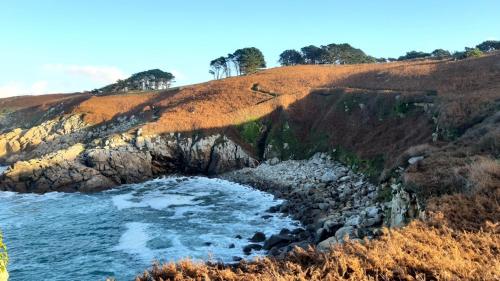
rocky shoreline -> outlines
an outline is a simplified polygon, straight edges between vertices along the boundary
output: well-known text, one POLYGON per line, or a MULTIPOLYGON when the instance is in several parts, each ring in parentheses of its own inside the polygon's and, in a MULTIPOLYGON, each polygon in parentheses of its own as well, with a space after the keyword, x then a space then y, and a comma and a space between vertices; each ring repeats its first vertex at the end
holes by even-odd
POLYGON ((41 193, 53 191, 74 192, 95 192, 115 187, 122 184, 142 182, 155 177, 172 174, 200 174, 214 176, 253 187, 272 194, 286 202, 270 211, 289 215, 301 222, 306 229, 286 230, 258 242, 251 241, 244 251, 249 252, 262 248, 275 256, 282 256, 295 246, 304 247, 314 244, 324 250, 337 243, 342 243, 345 237, 352 239, 369 239, 378 235, 384 222, 396 218, 396 224, 392 220, 389 225, 396 225, 405 219, 405 212, 412 211, 408 203, 414 199, 393 186, 393 203, 378 202, 378 187, 370 183, 363 175, 355 173, 345 166, 335 161, 326 153, 317 153, 309 160, 289 160, 281 162, 278 158, 271 158, 259 165, 258 161, 237 143, 222 133, 210 134, 185 134, 173 133, 144 136, 140 128, 135 130, 136 121, 134 117, 124 118, 120 124, 111 124, 94 127, 84 123, 81 115, 72 115, 54 119, 27 130, 17 129, 0 135, 0 160, 11 165, 0 177, 0 190, 41 193), (391 209, 397 210, 397 214, 391 214, 391 209))
POLYGON ((245 168, 220 175, 220 178, 247 185, 272 194, 287 201, 269 211, 283 213, 300 221, 306 229, 283 230, 278 234, 262 239, 261 234, 256 233, 260 238, 257 245, 255 239, 250 239, 249 244, 243 251, 247 253, 254 249, 264 248, 272 256, 282 257, 296 246, 305 248, 312 244, 317 246, 319 250, 327 250, 332 245, 343 242, 347 237, 352 240, 370 239, 380 234, 380 229, 384 222, 389 205, 377 201, 377 187, 370 183, 363 175, 355 173, 339 163, 334 161, 325 153, 318 153, 308 160, 290 160, 281 162, 277 159, 272 159, 254 168, 245 168))

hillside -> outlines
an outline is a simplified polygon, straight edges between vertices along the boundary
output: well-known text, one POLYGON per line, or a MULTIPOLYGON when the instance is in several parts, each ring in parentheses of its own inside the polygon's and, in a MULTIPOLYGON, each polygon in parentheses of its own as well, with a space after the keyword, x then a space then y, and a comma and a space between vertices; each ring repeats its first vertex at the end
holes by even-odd
POLYGON ((140 280, 181 279, 209 277, 215 280, 374 280, 493 280, 500 275, 499 245, 500 145, 500 53, 494 53, 483 57, 457 61, 421 61, 333 66, 325 65, 303 65, 269 69, 253 74, 160 91, 95 96, 90 94, 54 95, 0 99, 0 162, 12 166, 0 179, 0 190, 43 193, 50 191, 97 191, 125 183, 138 182, 160 175, 175 173, 219 175, 230 170, 254 166, 266 160, 308 159, 317 152, 323 152, 370 178, 377 187, 379 201, 393 208, 385 216, 386 226, 401 226, 415 219, 419 220, 400 230, 387 230, 379 238, 363 244, 345 244, 326 254, 300 250, 284 260, 265 260, 254 263, 242 263, 234 267, 185 263, 155 268, 151 273, 153 279, 146 275, 140 280))

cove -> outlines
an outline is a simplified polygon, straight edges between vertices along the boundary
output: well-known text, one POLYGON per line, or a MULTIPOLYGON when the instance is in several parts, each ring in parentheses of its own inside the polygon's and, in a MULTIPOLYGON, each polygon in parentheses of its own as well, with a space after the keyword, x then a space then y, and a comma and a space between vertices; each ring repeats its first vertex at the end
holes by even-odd
POLYGON ((199 177, 167 177, 136 184, 123 185, 115 189, 95 194, 70 193, 22 194, 11 192, 0 192, 0 224, 10 255, 9 271, 11 280, 103 280, 107 277, 114 277, 118 280, 131 280, 155 261, 176 261, 188 257, 194 260, 232 262, 234 256, 250 259, 266 253, 259 250, 246 257, 241 248, 250 243, 248 239, 258 230, 269 236, 285 228, 292 229, 300 226, 299 222, 283 215, 267 213, 268 208, 283 203, 271 195, 245 186, 224 180, 199 177))

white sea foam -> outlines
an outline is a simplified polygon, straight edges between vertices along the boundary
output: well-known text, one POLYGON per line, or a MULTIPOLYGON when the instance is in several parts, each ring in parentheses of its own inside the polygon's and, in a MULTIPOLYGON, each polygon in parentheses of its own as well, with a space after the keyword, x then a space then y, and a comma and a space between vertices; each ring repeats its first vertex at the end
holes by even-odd
POLYGON ((150 239, 150 236, 148 234, 148 224, 139 222, 131 222, 126 224, 126 230, 120 238, 119 243, 115 248, 115 250, 119 250, 138 257, 147 262, 151 262, 154 258, 154 252, 147 247, 147 243, 150 239))
POLYGON ((119 280, 131 279, 150 265, 152 260, 175 261, 189 257, 195 260, 206 260, 210 258, 217 261, 231 262, 234 255, 250 259, 265 252, 254 252, 249 256, 243 256, 242 248, 251 242, 247 240, 257 231, 263 231, 268 237, 284 228, 292 229, 298 223, 290 218, 275 214, 269 219, 262 218, 268 208, 281 202, 269 194, 241 185, 222 180, 199 177, 181 178, 172 177, 157 179, 140 184, 126 185, 110 191, 88 195, 76 193, 21 194, 12 192, 0 192, 0 226, 4 232, 4 237, 11 248, 24 250, 12 251, 12 262, 10 266, 18 275, 20 280, 30 280, 37 276, 51 276, 55 264, 51 263, 53 257, 68 263, 58 263, 58 274, 74 274, 74 262, 85 256, 85 263, 79 270, 81 280, 103 279, 96 272, 116 272, 119 280), (45 243, 54 237, 59 237, 56 243, 45 243), (51 258, 41 258, 42 253, 51 253, 51 258), (37 270, 26 271, 27 266, 37 270))
POLYGON ((128 193, 126 194, 122 194, 113 196, 112 199, 113 204, 119 209, 117 210, 121 210, 129 208, 136 208, 144 207, 148 206, 140 202, 134 202, 130 200, 134 198, 133 193, 128 193))
POLYGON ((6 170, 10 167, 6 166, 0 166, 0 175, 1 175, 6 172, 6 170))

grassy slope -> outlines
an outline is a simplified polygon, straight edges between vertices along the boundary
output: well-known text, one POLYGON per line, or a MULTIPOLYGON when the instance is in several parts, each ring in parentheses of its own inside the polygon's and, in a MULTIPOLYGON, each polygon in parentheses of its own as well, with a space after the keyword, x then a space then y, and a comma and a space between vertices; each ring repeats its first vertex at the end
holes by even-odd
POLYGON ((325 256, 312 252, 299 253, 285 261, 266 261, 250 264, 242 264, 235 268, 199 265, 188 263, 157 268, 151 275, 182 279, 209 276, 214 280, 257 280, 394 279, 491 280, 500 275, 499 250, 499 206, 500 168, 497 160, 500 156, 500 54, 456 62, 436 61, 340 66, 297 66, 272 69, 248 76, 225 79, 163 92, 101 96, 80 95, 14 98, 0 100, 0 107, 13 113, 18 125, 32 124, 50 116, 45 112, 51 108, 52 115, 71 112, 84 114, 88 123, 111 122, 120 116, 134 116, 141 119, 145 133, 224 131, 260 157, 263 153, 264 144, 273 144, 274 150, 267 153, 281 157, 305 157, 316 151, 328 151, 347 163, 377 177, 383 171, 381 179, 386 179, 397 166, 405 167, 407 158, 417 155, 427 156, 419 164, 407 168, 400 179, 407 189, 417 194, 428 206, 428 220, 413 224, 401 230, 391 230, 379 240, 360 245, 346 245, 325 256), (437 140, 432 142, 433 133, 437 134, 437 140))

